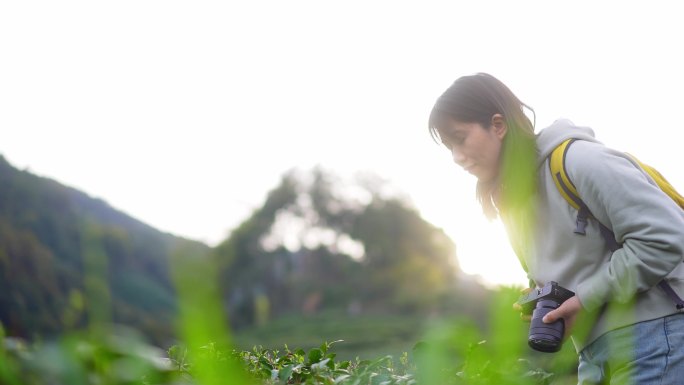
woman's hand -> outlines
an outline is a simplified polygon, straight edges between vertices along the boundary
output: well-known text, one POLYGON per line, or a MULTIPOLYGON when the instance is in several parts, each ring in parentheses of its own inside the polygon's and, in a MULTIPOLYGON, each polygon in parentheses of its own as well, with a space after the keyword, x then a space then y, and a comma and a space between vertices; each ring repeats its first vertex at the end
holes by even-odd
POLYGON ((542 320, 545 323, 552 323, 559 319, 564 319, 565 325, 565 337, 570 335, 578 315, 582 311, 582 306, 577 296, 573 296, 561 304, 558 308, 551 311, 544 316, 542 320))

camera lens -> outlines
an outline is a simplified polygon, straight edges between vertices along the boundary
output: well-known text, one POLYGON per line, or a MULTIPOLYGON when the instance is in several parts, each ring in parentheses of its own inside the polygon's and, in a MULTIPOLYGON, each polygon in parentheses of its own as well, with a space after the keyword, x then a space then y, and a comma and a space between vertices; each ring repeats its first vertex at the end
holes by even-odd
POLYGON ((532 315, 529 333, 528 342, 529 346, 537 351, 546 352, 556 352, 560 350, 562 344, 562 340, 564 332, 564 320, 560 319, 552 323, 548 324, 543 323, 542 318, 549 312, 557 308, 560 304, 553 300, 546 299, 538 301, 532 315))

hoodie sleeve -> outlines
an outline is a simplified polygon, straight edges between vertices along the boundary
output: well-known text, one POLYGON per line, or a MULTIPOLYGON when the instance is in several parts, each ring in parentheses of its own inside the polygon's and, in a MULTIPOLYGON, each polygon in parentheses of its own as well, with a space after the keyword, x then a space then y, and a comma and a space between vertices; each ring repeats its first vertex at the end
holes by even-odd
POLYGON ((590 311, 610 300, 627 303, 636 293, 652 288, 684 260, 684 212, 636 165, 624 154, 610 149, 598 143, 577 140, 567 153, 566 164, 567 171, 581 197, 595 218, 613 231, 617 240, 623 247, 613 253, 611 257, 596 274, 579 283, 576 291, 582 305, 590 311))

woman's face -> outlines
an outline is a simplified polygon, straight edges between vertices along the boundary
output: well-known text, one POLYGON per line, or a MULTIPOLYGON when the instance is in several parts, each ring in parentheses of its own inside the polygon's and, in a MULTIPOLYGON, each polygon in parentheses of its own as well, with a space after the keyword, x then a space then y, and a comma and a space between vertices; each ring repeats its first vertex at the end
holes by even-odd
POLYGON ((479 123, 466 123, 450 120, 446 126, 441 128, 439 132, 443 143, 451 151, 454 162, 465 170, 478 178, 480 182, 488 182, 493 180, 498 176, 500 155, 503 139, 506 133, 506 125, 501 115, 497 114, 492 119, 492 125, 486 129, 479 123))

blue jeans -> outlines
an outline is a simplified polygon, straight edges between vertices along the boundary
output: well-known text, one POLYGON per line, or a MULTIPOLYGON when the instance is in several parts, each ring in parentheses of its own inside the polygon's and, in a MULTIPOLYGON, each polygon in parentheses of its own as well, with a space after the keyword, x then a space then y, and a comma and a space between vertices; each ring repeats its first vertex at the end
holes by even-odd
POLYGON ((628 385, 671 385, 684 384, 684 312, 673 315, 640 323, 608 332, 593 342, 582 350, 579 357, 578 384, 583 385, 595 384, 628 385))

